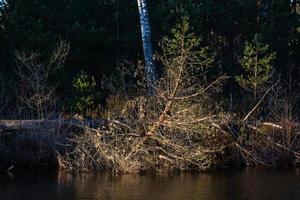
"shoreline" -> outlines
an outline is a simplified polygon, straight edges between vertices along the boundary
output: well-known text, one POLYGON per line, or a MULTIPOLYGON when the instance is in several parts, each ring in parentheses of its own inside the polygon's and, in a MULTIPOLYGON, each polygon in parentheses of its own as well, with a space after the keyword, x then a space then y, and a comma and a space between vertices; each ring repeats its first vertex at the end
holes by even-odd
MULTIPOLYGON (((101 172, 110 172, 118 174, 136 174, 152 172, 170 171, 187 172, 205 172, 232 169, 262 168, 265 169, 291 169, 300 167, 299 158, 293 157, 291 152, 284 152, 285 155, 280 155, 283 160, 277 160, 272 164, 264 165, 260 163, 248 163, 241 155, 242 151, 236 156, 231 146, 227 146, 222 153, 217 153, 213 163, 208 168, 202 169, 191 163, 184 166, 174 164, 170 164, 170 161, 160 155, 151 155, 150 158, 155 159, 156 162, 161 162, 154 165, 151 163, 143 168, 136 167, 133 171, 127 170, 130 165, 135 164, 135 157, 126 161, 122 158, 122 154, 112 160, 105 160, 108 155, 98 154, 102 151, 108 151, 111 149, 100 149, 96 144, 91 142, 91 137, 96 137, 103 142, 103 136, 99 137, 99 134, 90 132, 77 132, 77 133, 64 130, 59 133, 48 132, 42 134, 38 132, 16 133, 5 135, 0 135, 0 173, 6 173, 18 169, 26 168, 60 170, 75 174, 101 172), (88 152, 79 151, 81 147, 82 143, 89 144, 96 156, 94 162, 87 158, 88 152), (84 157, 75 157, 80 153, 84 157), (76 154, 72 154, 77 150, 76 154), (120 167, 120 163, 124 165, 120 167)), ((243 148, 247 148, 248 143, 243 143, 243 148)), ((137 155, 138 159, 142 159, 141 155, 137 155)), ((119 147, 119 150, 125 147, 119 147)))

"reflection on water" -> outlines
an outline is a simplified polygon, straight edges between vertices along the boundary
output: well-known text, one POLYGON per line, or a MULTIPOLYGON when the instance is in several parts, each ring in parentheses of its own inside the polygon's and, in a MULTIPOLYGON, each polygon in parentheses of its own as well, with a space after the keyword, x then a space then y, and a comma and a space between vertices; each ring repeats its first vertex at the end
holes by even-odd
POLYGON ((0 176, 0 200, 85 200, 128 200, 132 199, 145 200, 166 200, 170 199, 199 200, 228 199, 232 200, 237 199, 281 199, 285 200, 300 199, 300 169, 296 170, 281 171, 265 170, 254 170, 232 171, 221 172, 205 174, 192 174, 186 173, 176 174, 146 175, 142 176, 136 175, 112 176, 108 174, 71 176, 72 175, 54 172, 38 172, 34 171, 23 173, 19 172, 14 175, 4 175, 0 176))

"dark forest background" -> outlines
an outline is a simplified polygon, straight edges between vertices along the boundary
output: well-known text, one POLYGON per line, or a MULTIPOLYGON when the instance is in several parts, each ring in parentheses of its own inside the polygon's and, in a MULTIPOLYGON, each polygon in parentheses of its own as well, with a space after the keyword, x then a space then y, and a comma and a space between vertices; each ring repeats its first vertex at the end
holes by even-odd
MULTIPOLYGON (((17 51, 36 52, 40 54, 40 60, 47 58, 59 41, 64 41, 70 44, 70 51, 66 61, 62 67, 49 77, 49 84, 57 87, 56 91, 62 105, 66 107, 76 92, 74 81, 79 75, 90 77, 91 88, 88 92, 94 95, 92 104, 105 104, 105 98, 111 93, 101 83, 107 77, 117 77, 119 68, 137 66, 139 61, 143 59, 143 55, 137 2, 132 0, 8 0, 0 6, 0 60, 1 96, 8 105, 5 112, 9 113, 9 105, 16 105, 19 83, 15 68, 16 64, 15 57, 17 51)), ((269 46, 268 51, 276 53, 276 58, 272 60, 272 76, 270 80, 281 80, 291 84, 294 91, 298 89, 300 78, 300 70, 299 66, 300 56, 299 36, 300 32, 299 19, 299 2, 286 0, 150 0, 148 2, 151 23, 153 47, 156 52, 159 48, 158 44, 163 37, 171 34, 171 29, 180 22, 183 16, 188 17, 192 32, 201 38, 203 44, 209 47, 215 57, 214 62, 215 68, 207 76, 214 77, 218 75, 225 74, 231 77, 225 84, 223 89, 222 98, 243 98, 242 89, 236 80, 237 75, 245 73, 241 63, 246 42, 257 41, 269 46)))

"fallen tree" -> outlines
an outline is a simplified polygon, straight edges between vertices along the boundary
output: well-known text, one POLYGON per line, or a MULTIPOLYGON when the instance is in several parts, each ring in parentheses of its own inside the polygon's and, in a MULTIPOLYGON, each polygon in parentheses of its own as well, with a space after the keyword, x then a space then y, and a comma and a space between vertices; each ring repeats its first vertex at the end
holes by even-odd
POLYGON ((80 119, 68 119, 58 118, 60 119, 46 120, 0 120, 0 129, 2 133, 4 132, 15 131, 19 131, 38 130, 36 129, 42 130, 46 130, 64 128, 98 128, 105 127, 108 121, 104 120, 84 119, 78 120, 80 119))

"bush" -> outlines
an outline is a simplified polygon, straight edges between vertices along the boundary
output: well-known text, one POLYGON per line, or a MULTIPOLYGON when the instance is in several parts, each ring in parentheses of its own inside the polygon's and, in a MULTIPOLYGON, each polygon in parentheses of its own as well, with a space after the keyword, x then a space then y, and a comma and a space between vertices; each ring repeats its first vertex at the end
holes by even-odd
POLYGON ((76 75, 72 82, 72 86, 73 90, 72 95, 67 101, 67 110, 70 110, 77 113, 82 114, 86 116, 89 111, 93 111, 96 107, 97 102, 98 98, 99 100, 100 94, 97 90, 97 85, 94 76, 88 75, 86 72, 82 71, 76 75))

